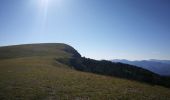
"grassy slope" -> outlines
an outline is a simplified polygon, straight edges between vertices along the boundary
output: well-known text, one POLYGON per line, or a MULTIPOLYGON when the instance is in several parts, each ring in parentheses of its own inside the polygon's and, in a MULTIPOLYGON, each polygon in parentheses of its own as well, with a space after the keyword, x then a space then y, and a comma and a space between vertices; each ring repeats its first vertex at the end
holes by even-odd
MULTIPOLYGON (((15 46, 12 48, 17 50, 18 55, 11 51, 13 53, 8 53, 8 57, 4 59, 6 51, 3 51, 4 58, 2 55, 1 47, 0 50, 0 58, 1 56, 0 65, 0 100, 19 100, 17 99, 26 100, 36 100, 43 99, 41 100, 71 99, 83 98, 86 100, 87 97, 93 100, 95 99, 98 100, 114 99, 117 100, 141 100, 145 99, 150 100, 170 100, 170 89, 158 86, 151 86, 146 84, 140 83, 133 81, 111 77, 102 76, 89 73, 81 72, 73 70, 69 67, 56 62, 55 57, 70 57, 71 54, 63 51, 66 45, 58 44, 49 44, 53 46, 47 46, 43 45, 37 48, 42 51, 43 50, 48 52, 41 52, 39 55, 36 50, 31 51, 32 53, 28 54, 29 49, 36 48, 32 45, 28 48, 28 45, 23 47, 28 51, 26 55, 21 46, 17 47, 15 46), (22 51, 18 51, 18 49, 21 50, 22 51), (26 56, 24 58, 23 54, 26 56)), ((9 46, 10 50, 12 50, 9 46)))

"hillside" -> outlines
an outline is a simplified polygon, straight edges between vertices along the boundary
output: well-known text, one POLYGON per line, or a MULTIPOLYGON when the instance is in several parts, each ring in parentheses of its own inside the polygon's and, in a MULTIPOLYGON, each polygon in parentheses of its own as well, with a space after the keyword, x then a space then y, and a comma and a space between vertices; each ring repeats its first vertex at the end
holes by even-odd
MULTIPOLYGON (((0 69, 1 67, 0 74, 0 100, 61 100, 73 100, 78 99, 89 100, 87 99, 94 100, 105 100, 109 99, 118 100, 130 100, 132 99, 137 100, 141 100, 145 99, 150 100, 170 100, 170 92, 169 88, 166 88, 162 86, 154 85, 149 85, 149 84, 121 78, 100 75, 89 73, 90 71, 85 72, 74 70, 78 66, 74 66, 69 64, 59 62, 57 59, 72 60, 72 58, 81 58, 81 56, 75 49, 68 45, 64 44, 49 43, 47 44, 36 44, 18 45, 12 46, 0 47, 0 69)), ((102 63, 99 61, 93 61, 97 63, 102 63)), ((83 64, 75 62, 74 64, 83 64)), ((90 65, 88 64, 82 63, 85 65, 90 65)))
POLYGON ((65 44, 57 43, 47 43, 43 44, 44 43, 40 44, 29 44, 21 45, 9 46, 1 47, 0 50, 1 54, 0 52, 0 59, 4 59, 19 58, 24 57, 41 56, 48 56, 65 57, 78 56, 80 57, 79 53, 73 48, 70 46, 65 44))

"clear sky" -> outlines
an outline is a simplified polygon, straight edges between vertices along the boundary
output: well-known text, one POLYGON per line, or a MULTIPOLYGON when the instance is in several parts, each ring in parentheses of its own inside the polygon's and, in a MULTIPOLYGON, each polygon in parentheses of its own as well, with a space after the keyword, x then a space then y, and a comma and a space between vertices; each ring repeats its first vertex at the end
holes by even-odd
POLYGON ((96 59, 127 59, 131 60, 152 59, 170 59, 170 0, 0 0, 0 45, 2 46, 6 45, 21 44, 46 42, 59 43, 64 43, 68 44, 72 46, 80 52, 82 56, 84 56, 96 59))

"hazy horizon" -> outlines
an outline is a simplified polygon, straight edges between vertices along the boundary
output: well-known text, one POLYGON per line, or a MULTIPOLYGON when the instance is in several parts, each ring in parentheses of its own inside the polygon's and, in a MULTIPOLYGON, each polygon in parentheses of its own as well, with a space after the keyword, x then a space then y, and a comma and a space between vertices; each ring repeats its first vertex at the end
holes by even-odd
POLYGON ((166 0, 99 0, 58 0, 0 0, 0 46, 13 45, 23 44, 38 43, 65 43, 70 45, 74 47, 83 56, 99 60, 104 59, 110 60, 111 59, 143 60, 153 59, 164 60, 170 60, 170 33, 169 35, 170 29, 170 1, 166 0))

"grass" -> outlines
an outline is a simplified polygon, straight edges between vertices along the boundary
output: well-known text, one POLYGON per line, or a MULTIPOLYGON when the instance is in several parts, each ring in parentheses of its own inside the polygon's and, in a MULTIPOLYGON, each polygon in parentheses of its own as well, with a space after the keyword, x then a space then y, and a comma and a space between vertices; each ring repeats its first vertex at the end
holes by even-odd
POLYGON ((32 55, 24 57, 14 57, 6 59, 1 59, 0 62, 0 100, 145 100, 170 100, 170 89, 159 86, 154 86, 129 80, 122 79, 114 77, 103 76, 90 73, 80 72, 72 69, 68 66, 64 65, 60 63, 55 60, 56 57, 68 57, 72 55, 62 51, 63 53, 54 54, 50 55, 50 54, 44 56, 40 55, 32 55))

